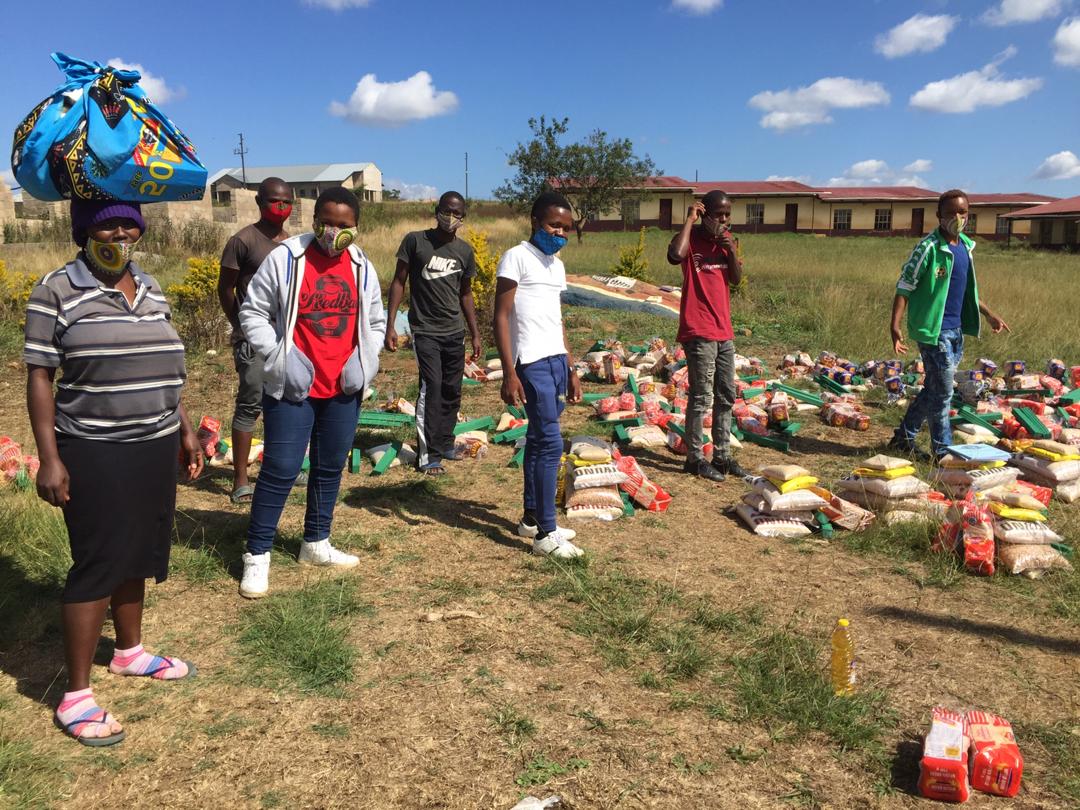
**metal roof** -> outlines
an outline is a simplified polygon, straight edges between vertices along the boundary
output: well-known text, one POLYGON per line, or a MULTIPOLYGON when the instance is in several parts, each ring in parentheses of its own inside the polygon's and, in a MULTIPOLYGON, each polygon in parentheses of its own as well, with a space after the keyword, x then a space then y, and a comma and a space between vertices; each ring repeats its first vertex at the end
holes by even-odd
POLYGON ((1080 219, 1080 195, 1070 198, 1062 199, 1003 214, 1003 217, 1014 219, 1067 218, 1075 217, 1080 219))
POLYGON ((785 196, 798 195, 814 195, 817 189, 796 181, 706 181, 693 184, 695 188, 695 194, 702 195, 714 190, 720 190, 731 195, 752 195, 756 196, 773 195, 785 196))
POLYGON ((1060 199, 1056 197, 1024 192, 1018 193, 989 193, 985 194, 973 193, 968 194, 968 200, 971 205, 1020 205, 1029 206, 1052 202, 1060 199))
MULTIPOLYGON (((278 177, 288 183, 342 183, 354 173, 361 172, 373 164, 369 162, 361 163, 342 163, 293 165, 254 167, 246 167, 247 184, 257 184, 269 177, 278 177)), ((221 169, 208 180, 210 184, 216 183, 226 175, 241 183, 244 173, 240 167, 221 169)))
POLYGON ((860 200, 871 201, 936 201, 940 196, 938 192, 913 186, 866 186, 862 187, 829 187, 816 189, 819 198, 825 201, 834 201, 845 200, 856 201, 860 200))

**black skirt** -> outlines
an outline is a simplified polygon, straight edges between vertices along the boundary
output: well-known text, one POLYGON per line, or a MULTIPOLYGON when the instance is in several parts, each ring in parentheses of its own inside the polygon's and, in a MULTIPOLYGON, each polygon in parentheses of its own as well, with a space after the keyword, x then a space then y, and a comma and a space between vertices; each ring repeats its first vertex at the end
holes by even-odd
POLYGON ((176 433, 155 439, 132 442, 111 442, 78 438, 63 434, 57 434, 58 452, 70 476, 69 500, 63 511, 68 531, 73 562, 62 595, 64 603, 93 601, 109 596, 121 584, 129 580, 153 577, 159 583, 166 579, 173 531, 180 434, 176 433))

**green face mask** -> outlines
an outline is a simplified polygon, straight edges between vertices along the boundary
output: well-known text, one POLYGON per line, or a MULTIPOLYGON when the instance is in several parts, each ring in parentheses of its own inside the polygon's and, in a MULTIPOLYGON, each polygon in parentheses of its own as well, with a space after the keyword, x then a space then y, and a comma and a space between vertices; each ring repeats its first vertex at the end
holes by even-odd
POLYGON ((89 237, 85 249, 86 254, 93 267, 102 273, 111 276, 119 276, 125 271, 134 254, 136 243, 101 242, 89 237))
POLYGON ((348 228, 343 228, 316 223, 314 229, 314 234, 321 249, 328 255, 332 257, 338 256, 354 243, 358 235, 358 228, 354 227, 348 228))

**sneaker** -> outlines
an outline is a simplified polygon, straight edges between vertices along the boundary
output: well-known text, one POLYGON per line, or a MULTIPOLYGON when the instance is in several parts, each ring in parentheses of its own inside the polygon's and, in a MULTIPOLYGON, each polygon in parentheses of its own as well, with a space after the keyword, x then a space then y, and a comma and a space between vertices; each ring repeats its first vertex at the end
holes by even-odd
POLYGON ((271 557, 270 551, 262 554, 243 553, 242 558, 244 567, 239 589, 240 595, 246 598, 253 599, 260 598, 266 595, 268 591, 268 575, 271 557))
POLYGON ((326 567, 353 568, 359 564, 359 557, 341 551, 333 547, 328 539, 314 542, 303 542, 298 557, 299 565, 326 567))
MULTIPOLYGON (((523 517, 517 526, 517 534, 522 537, 534 539, 539 532, 539 528, 538 524, 527 517, 523 517)), ((564 540, 569 541, 573 540, 576 536, 576 531, 565 527, 557 526, 556 531, 564 540)))
POLYGON ((688 462, 684 464, 683 471, 690 474, 715 482, 723 482, 725 479, 725 474, 706 461, 688 462))
POLYGON ((710 465, 716 470, 727 476, 744 479, 752 476, 732 458, 714 458, 710 465))
POLYGON ((583 556, 585 551, 571 542, 563 533, 565 530, 558 528, 542 538, 534 538, 533 543, 533 553, 538 556, 551 556, 562 559, 571 559, 583 556))
POLYGON ((887 445, 888 449, 901 453, 919 462, 931 462, 932 456, 918 448, 913 442, 909 442, 894 435, 887 445))

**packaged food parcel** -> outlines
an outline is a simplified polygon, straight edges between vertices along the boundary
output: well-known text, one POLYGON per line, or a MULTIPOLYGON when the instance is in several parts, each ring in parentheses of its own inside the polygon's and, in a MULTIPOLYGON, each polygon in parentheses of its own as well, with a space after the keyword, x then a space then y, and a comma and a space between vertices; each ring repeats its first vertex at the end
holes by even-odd
POLYGON ((1055 569, 1072 570, 1071 564, 1057 549, 1050 545, 1034 544, 998 543, 997 556, 1002 569, 1011 574, 1022 575, 1032 579, 1038 578, 1055 569))
POLYGON ((649 479, 633 456, 617 454, 616 463, 617 468, 626 476, 625 480, 619 484, 619 488, 628 494, 635 503, 649 511, 658 512, 666 511, 671 502, 671 496, 661 487, 649 479))
POLYGON ((932 710, 931 729, 924 739, 923 753, 920 763, 919 791, 926 798, 960 803, 968 800, 970 794, 968 781, 970 741, 965 732, 965 719, 962 713, 938 706, 932 710))
POLYGON ((806 523, 792 518, 769 515, 758 511, 745 503, 739 503, 735 510, 737 516, 744 522, 751 532, 760 536, 769 537, 796 538, 811 535, 811 530, 806 523))
POLYGON ((1023 770, 1023 759, 1010 723, 997 715, 980 711, 968 711, 965 720, 965 733, 970 742, 970 756, 969 771, 972 788, 982 792, 1005 797, 1015 797, 1020 789, 1023 770))
POLYGON ((204 415, 201 419, 196 434, 197 440, 204 455, 209 458, 215 456, 217 445, 221 438, 221 425, 220 421, 210 416, 204 415))

